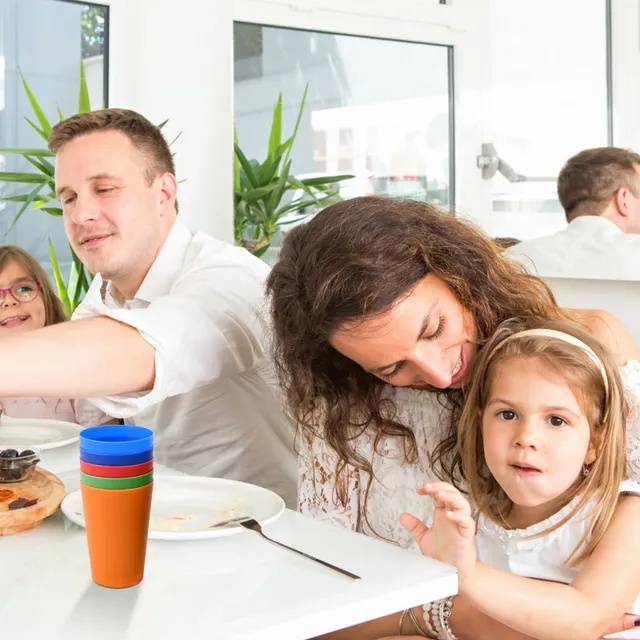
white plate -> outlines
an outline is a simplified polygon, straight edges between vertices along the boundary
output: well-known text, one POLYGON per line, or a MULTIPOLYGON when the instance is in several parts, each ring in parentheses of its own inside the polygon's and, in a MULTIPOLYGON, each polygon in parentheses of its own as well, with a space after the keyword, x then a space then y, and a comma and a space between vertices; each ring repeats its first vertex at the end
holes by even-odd
MULTIPOLYGON (((264 525, 274 520, 283 513, 285 506, 283 500, 273 492, 254 485, 231 480, 186 476, 161 476, 154 479, 149 535, 149 539, 168 540, 189 540, 219 537, 236 534, 245 530, 239 526, 209 528, 218 522, 237 517, 252 517, 264 525)), ((81 491, 77 490, 67 495, 60 506, 68 519, 85 528, 81 491)))
POLYGON ((79 434, 83 427, 77 424, 68 422, 43 419, 12 418, 8 416, 1 416, 0 421, 0 449, 14 445, 27 448, 33 446, 43 450, 47 450, 65 446, 79 440, 79 434))

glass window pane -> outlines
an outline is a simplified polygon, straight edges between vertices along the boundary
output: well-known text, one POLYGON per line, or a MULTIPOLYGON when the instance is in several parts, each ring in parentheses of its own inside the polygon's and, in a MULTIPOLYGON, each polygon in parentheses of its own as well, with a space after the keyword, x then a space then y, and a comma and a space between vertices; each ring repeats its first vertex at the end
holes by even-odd
MULTIPOLYGON (((77 113, 78 105, 79 70, 81 59, 84 65, 92 107, 99 108, 107 101, 105 52, 108 24, 108 8, 100 5, 69 2, 58 0, 0 0, 0 147, 44 148, 47 144, 26 121, 25 117, 37 122, 23 88, 18 69, 22 73, 51 124, 58 122, 57 107, 67 116, 77 113)), ((46 268, 50 269, 48 238, 52 240, 57 256, 66 274, 70 259, 68 244, 61 220, 39 211, 27 211, 11 231, 7 232, 19 210, 18 204, 0 202, 0 242, 18 244, 34 254, 46 268)), ((0 170, 32 172, 34 168, 18 155, 0 155, 0 170)), ((32 189, 28 186, 0 183, 0 195, 5 196, 28 192, 32 189)))
POLYGON ((444 46, 393 41, 237 23, 234 27, 235 79, 235 120, 240 146, 249 158, 265 160, 273 109, 279 93, 283 94, 283 135, 291 134, 305 85, 309 84, 309 93, 292 155, 292 171, 296 176, 350 174, 355 178, 341 185, 341 196, 345 198, 364 195, 385 194, 414 198, 446 206, 451 201, 450 145, 451 135, 449 48, 444 46))
POLYGON ((550 234, 566 226, 566 219, 557 199, 556 178, 565 160, 582 149, 608 145, 606 0, 491 0, 492 24, 492 86, 493 142, 500 157, 518 173, 526 176, 551 178, 545 182, 509 182, 498 173, 493 180, 493 209, 490 232, 494 235, 526 238, 550 234))

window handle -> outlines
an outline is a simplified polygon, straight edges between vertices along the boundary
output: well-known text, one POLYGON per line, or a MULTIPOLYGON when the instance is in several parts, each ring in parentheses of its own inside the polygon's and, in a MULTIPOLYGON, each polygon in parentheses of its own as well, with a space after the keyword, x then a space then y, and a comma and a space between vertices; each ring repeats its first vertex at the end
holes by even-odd
POLYGON ((517 172, 508 164, 498 156, 496 149, 493 143, 483 143, 481 149, 481 155, 477 156, 477 165, 481 170, 483 179, 490 180, 498 172, 504 176, 510 183, 529 182, 556 182, 557 177, 548 177, 526 176, 517 172))

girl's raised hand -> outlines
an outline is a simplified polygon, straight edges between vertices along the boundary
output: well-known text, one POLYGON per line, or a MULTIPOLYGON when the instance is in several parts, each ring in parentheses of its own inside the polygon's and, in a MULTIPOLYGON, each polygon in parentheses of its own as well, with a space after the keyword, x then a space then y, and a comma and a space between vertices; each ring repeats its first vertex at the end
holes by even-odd
POLYGON ((416 542, 423 554, 453 565, 458 569, 460 581, 472 573, 476 563, 476 553, 474 541, 475 523, 471 515, 470 505, 461 493, 450 484, 442 482, 435 482, 420 486, 417 490, 418 494, 432 496, 434 501, 433 525, 429 528, 413 515, 406 513, 401 515, 400 522, 416 542))

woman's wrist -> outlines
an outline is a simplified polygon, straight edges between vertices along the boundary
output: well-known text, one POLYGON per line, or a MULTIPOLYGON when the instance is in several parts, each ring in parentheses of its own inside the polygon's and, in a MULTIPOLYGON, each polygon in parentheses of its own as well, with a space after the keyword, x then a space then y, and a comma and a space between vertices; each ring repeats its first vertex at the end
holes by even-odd
POLYGON ((477 611, 470 602, 464 595, 459 593, 455 598, 454 605, 451 610, 451 615, 447 621, 454 635, 460 640, 471 640, 476 638, 475 634, 468 631, 474 628, 473 621, 473 614, 477 611))

